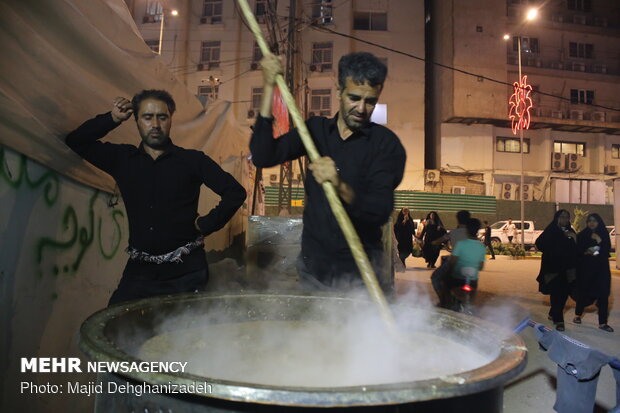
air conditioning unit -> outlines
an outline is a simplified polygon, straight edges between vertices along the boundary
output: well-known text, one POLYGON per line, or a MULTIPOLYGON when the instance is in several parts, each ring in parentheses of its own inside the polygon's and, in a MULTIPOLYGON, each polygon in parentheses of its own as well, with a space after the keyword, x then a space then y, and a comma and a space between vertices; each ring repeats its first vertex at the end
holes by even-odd
POLYGON ((143 23, 153 23, 161 20, 161 15, 159 14, 145 14, 143 18, 143 23))
POLYGON ((605 165, 604 168, 604 173, 608 175, 614 175, 618 173, 618 169, 619 169, 617 165, 605 165))
POLYGON ((542 67, 542 60, 537 58, 528 58, 527 63, 528 66, 535 67, 542 67))
POLYGON ((598 112, 592 112, 591 119, 592 121, 601 122, 605 122, 605 117, 606 119, 605 112, 596 111, 598 112))
POLYGON ((551 68, 561 70, 565 69, 564 68, 564 64, 563 62, 555 61, 556 62, 551 62, 551 68))
POLYGON ((451 189, 451 193, 453 194, 457 194, 464 195, 466 192, 466 188, 463 186, 452 186, 451 189))
POLYGON ((523 187, 519 186, 518 194, 516 198, 519 200, 521 199, 521 194, 522 192, 523 196, 524 201, 532 201, 533 193, 533 185, 531 184, 524 184, 523 187))
POLYGON ((212 18, 209 16, 205 16, 200 18, 200 24, 212 24, 212 18))
POLYGON ((603 64, 592 65, 593 72, 597 73, 606 74, 607 72, 607 66, 603 64))
POLYGON ((594 20, 594 24, 595 26, 606 27, 608 26, 608 23, 607 18, 601 17, 596 17, 594 20))
POLYGON ((250 68, 252 70, 258 70, 259 68, 259 63, 257 62, 252 62, 250 68))
POLYGON ((551 20, 555 22, 560 22, 560 23, 564 21, 564 16, 561 14, 554 14, 551 16, 551 20))
POLYGON ((200 71, 212 70, 213 68, 218 67, 219 63, 220 62, 207 62, 203 63, 199 63, 197 66, 197 70, 200 71))
POLYGON ((505 200, 515 200, 516 198, 516 189, 517 185, 513 183, 502 183, 501 188, 500 199, 505 200))
POLYGON ((562 119, 564 118, 564 114, 563 111, 560 111, 554 110, 552 111, 551 112, 551 117, 553 118, 562 119))
POLYGON ((331 64, 312 64, 310 65, 309 66, 309 71, 314 72, 321 72, 331 70, 331 64))
POLYGON ((542 108, 538 107, 536 107, 532 109, 531 115, 535 117, 541 117, 543 116, 543 112, 542 108))
POLYGON ((585 63, 579 62, 572 62, 572 70, 574 71, 578 71, 585 72, 586 68, 585 63))
POLYGON ((567 154, 566 157, 566 169, 571 172, 575 172, 581 170, 583 167, 583 156, 575 154, 567 154))
POLYGON ((558 152, 553 152, 551 155, 551 170, 557 172, 564 172, 566 168, 566 159, 565 154, 558 152))
POLYGON ((586 16, 584 15, 574 15, 573 18, 573 22, 574 24, 578 24, 585 25, 586 23, 586 16))
POLYGON ((425 173, 425 182, 428 183, 432 183, 439 182, 440 180, 440 171, 438 170, 433 169, 431 170, 427 170, 425 173))
POLYGON ((583 110, 571 110, 570 113, 570 119, 575 120, 583 120, 584 114, 583 110))
POLYGON ((247 117, 248 119, 253 118, 257 115, 256 114, 255 110, 251 109, 247 111, 247 117))

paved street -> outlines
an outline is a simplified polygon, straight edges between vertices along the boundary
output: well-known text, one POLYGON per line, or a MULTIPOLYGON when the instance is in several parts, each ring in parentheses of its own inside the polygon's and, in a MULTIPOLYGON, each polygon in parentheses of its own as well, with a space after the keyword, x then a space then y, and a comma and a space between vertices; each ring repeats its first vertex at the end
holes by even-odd
MULTIPOLYGON (((551 327, 551 322, 547 320, 547 312, 549 308, 549 299, 538 292, 538 285, 535 280, 540 266, 540 260, 511 260, 504 256, 498 256, 497 260, 488 260, 481 274, 477 299, 482 306, 480 314, 483 318, 495 321, 502 325, 514 327, 526 316, 551 327)), ((538 346, 532 328, 528 328, 521 334, 528 348, 528 361, 526 369, 506 387, 504 397, 504 412, 511 413, 553 412, 552 406, 555 400, 556 366, 538 346)), ((572 323, 574 312, 574 303, 570 298, 565 315, 566 329, 565 334, 606 353, 620 358, 620 276, 613 274, 609 324, 617 331, 610 334, 597 328, 598 324, 595 306, 588 307, 584 316, 583 324, 579 326, 572 323)), ((432 270, 427 270, 423 259, 410 257, 407 261, 407 272, 397 273, 396 289, 399 296, 416 291, 436 302, 429 278, 432 270)), ((597 392, 597 405, 595 412, 606 412, 615 406, 615 391, 616 385, 610 367, 606 366, 601 371, 597 392)), ((615 262, 609 261, 614 269, 615 262)))

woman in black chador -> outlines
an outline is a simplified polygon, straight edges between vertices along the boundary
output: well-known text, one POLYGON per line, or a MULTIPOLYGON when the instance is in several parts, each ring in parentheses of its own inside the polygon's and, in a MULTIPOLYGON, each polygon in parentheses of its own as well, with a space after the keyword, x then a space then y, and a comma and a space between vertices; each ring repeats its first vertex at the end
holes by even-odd
POLYGON ((413 236, 416 228, 408 208, 403 208, 399 213, 394 227, 394 231, 398 246, 399 257, 405 266, 406 268, 405 262, 406 258, 413 252, 413 236))
POLYGON ((613 328, 608 325, 608 298, 610 293, 611 277, 609 262, 609 252, 611 247, 610 238, 605 225, 601 217, 596 213, 588 215, 586 222, 587 227, 578 234, 577 241, 578 257, 576 298, 577 302, 573 323, 580 324, 585 307, 597 302, 599 328, 608 332, 614 332, 613 328))
POLYGON ((427 268, 436 268, 435 264, 439 256, 441 245, 433 245, 432 243, 447 233, 440 218, 435 211, 431 211, 427 216, 424 228, 421 237, 423 240, 423 246, 422 250, 423 256, 427 263, 427 268))
POLYGON ((550 295, 551 308, 549 312, 549 317, 554 323, 558 331, 565 331, 563 315, 565 305, 568 298, 570 289, 576 278, 577 250, 577 236, 570 224, 570 213, 563 209, 556 212, 552 221, 538 238, 535 245, 542 253, 541 268, 537 280, 539 284, 539 291, 546 295, 550 295))

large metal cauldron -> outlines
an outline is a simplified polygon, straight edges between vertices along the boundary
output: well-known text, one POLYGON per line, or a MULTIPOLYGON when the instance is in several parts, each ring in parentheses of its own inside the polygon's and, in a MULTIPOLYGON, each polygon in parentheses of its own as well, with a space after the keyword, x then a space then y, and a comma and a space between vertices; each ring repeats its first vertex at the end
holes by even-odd
MULTIPOLYGON (((501 412, 504 383, 519 374, 525 366, 526 350, 521 338, 513 334, 506 337, 497 332, 497 327, 482 320, 447 311, 427 310, 432 312, 433 327, 439 334, 447 329, 468 341, 484 352, 498 355, 492 362, 479 368, 453 376, 403 383, 334 388, 278 387, 220 380, 216 377, 205 378, 189 374, 145 373, 133 372, 121 375, 105 373, 99 375, 99 382, 167 384, 171 382, 178 384, 208 383, 208 391, 187 396, 148 394, 140 396, 125 393, 97 394, 96 412, 175 412, 185 412, 264 411, 273 412, 326 407, 339 408, 356 407, 356 410, 434 412, 501 412)), ((240 322, 270 320, 299 321, 320 321, 321 313, 327 318, 328 314, 357 311, 370 305, 367 301, 324 295, 280 295, 256 294, 208 295, 185 294, 174 296, 152 298, 106 309, 94 314, 82 324, 80 348, 95 361, 137 361, 135 355, 143 343, 155 334, 154 330, 165 317, 187 311, 206 315, 189 319, 185 325, 175 324, 170 331, 203 326, 209 323, 208 313, 216 309, 225 315, 225 319, 219 318, 218 322, 240 322)), ((419 317, 424 310, 416 308, 399 309, 411 312, 411 317, 419 317)))

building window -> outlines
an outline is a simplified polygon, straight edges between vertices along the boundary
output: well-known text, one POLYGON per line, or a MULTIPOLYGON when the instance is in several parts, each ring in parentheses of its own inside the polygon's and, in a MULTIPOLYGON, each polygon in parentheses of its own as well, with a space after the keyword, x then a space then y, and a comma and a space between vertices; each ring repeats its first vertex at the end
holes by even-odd
POLYGON ((216 23, 222 23, 223 0, 204 0, 203 5, 203 12, 202 17, 207 19, 207 23, 215 24, 216 23))
POLYGON ((263 88, 261 87, 259 88, 252 88, 251 101, 251 109, 256 111, 260 111, 261 101, 263 92, 263 88))
MULTIPOLYGON (((521 37, 521 51, 525 53, 540 53, 538 38, 525 37, 521 37)), ((513 51, 518 53, 518 46, 519 36, 513 36, 513 51)))
POLYGON ((332 70, 332 66, 333 42, 320 42, 318 43, 313 43, 312 50, 312 65, 320 67, 320 71, 328 71, 332 70))
MULTIPOLYGON (((496 151, 500 152, 521 153, 520 144, 520 139, 512 137, 496 137, 496 151)), ((530 138, 523 138, 524 148, 523 153, 530 153, 530 138)))
POLYGON ((162 4, 158 1, 147 1, 146 9, 143 21, 145 23, 160 22, 163 12, 163 8, 162 4))
POLYGON ((594 91, 590 90, 575 89, 571 89, 571 93, 570 98, 572 104, 593 104, 594 95, 594 91))
POLYGON ((554 148, 553 152, 556 152, 568 154, 575 154, 585 156, 585 148, 586 144, 581 142, 558 141, 554 141, 554 148))
POLYGON ((208 98, 211 100, 215 100, 218 98, 219 86, 219 85, 210 85, 206 86, 198 86, 198 96, 200 96, 208 98))
POLYGON ((268 2, 267 0, 256 0, 255 7, 255 15, 259 17, 263 17, 267 14, 268 2))
POLYGON ((218 68, 220 63, 220 41, 209 41, 207 42, 202 42, 201 53, 201 63, 207 64, 209 69, 218 68))
POLYGON ((332 0, 313 0, 312 5, 312 17, 314 21, 320 24, 329 24, 333 23, 332 4, 332 0))
POLYGON ((611 157, 614 159, 620 159, 620 144, 612 144, 611 151, 611 157))
POLYGON ((592 1, 590 0, 569 0, 567 1, 568 9, 571 10, 575 10, 579 11, 590 12, 592 9, 592 1))
POLYGON ((146 40, 145 42, 147 45, 153 52, 158 53, 159 53, 159 40, 146 40))
POLYGON ((387 30, 387 12, 356 11, 354 14, 353 30, 385 31, 387 30))
POLYGON ((259 63, 260 61, 263 57, 263 55, 259 46, 257 42, 254 42, 252 58, 252 63, 259 63))
POLYGON ((586 44, 582 43, 570 42, 569 45, 569 53, 570 57, 586 58, 591 59, 593 58, 593 44, 586 44))
POLYGON ((331 89, 315 89, 311 91, 311 103, 310 108, 311 112, 313 112, 315 116, 331 116, 331 89))

